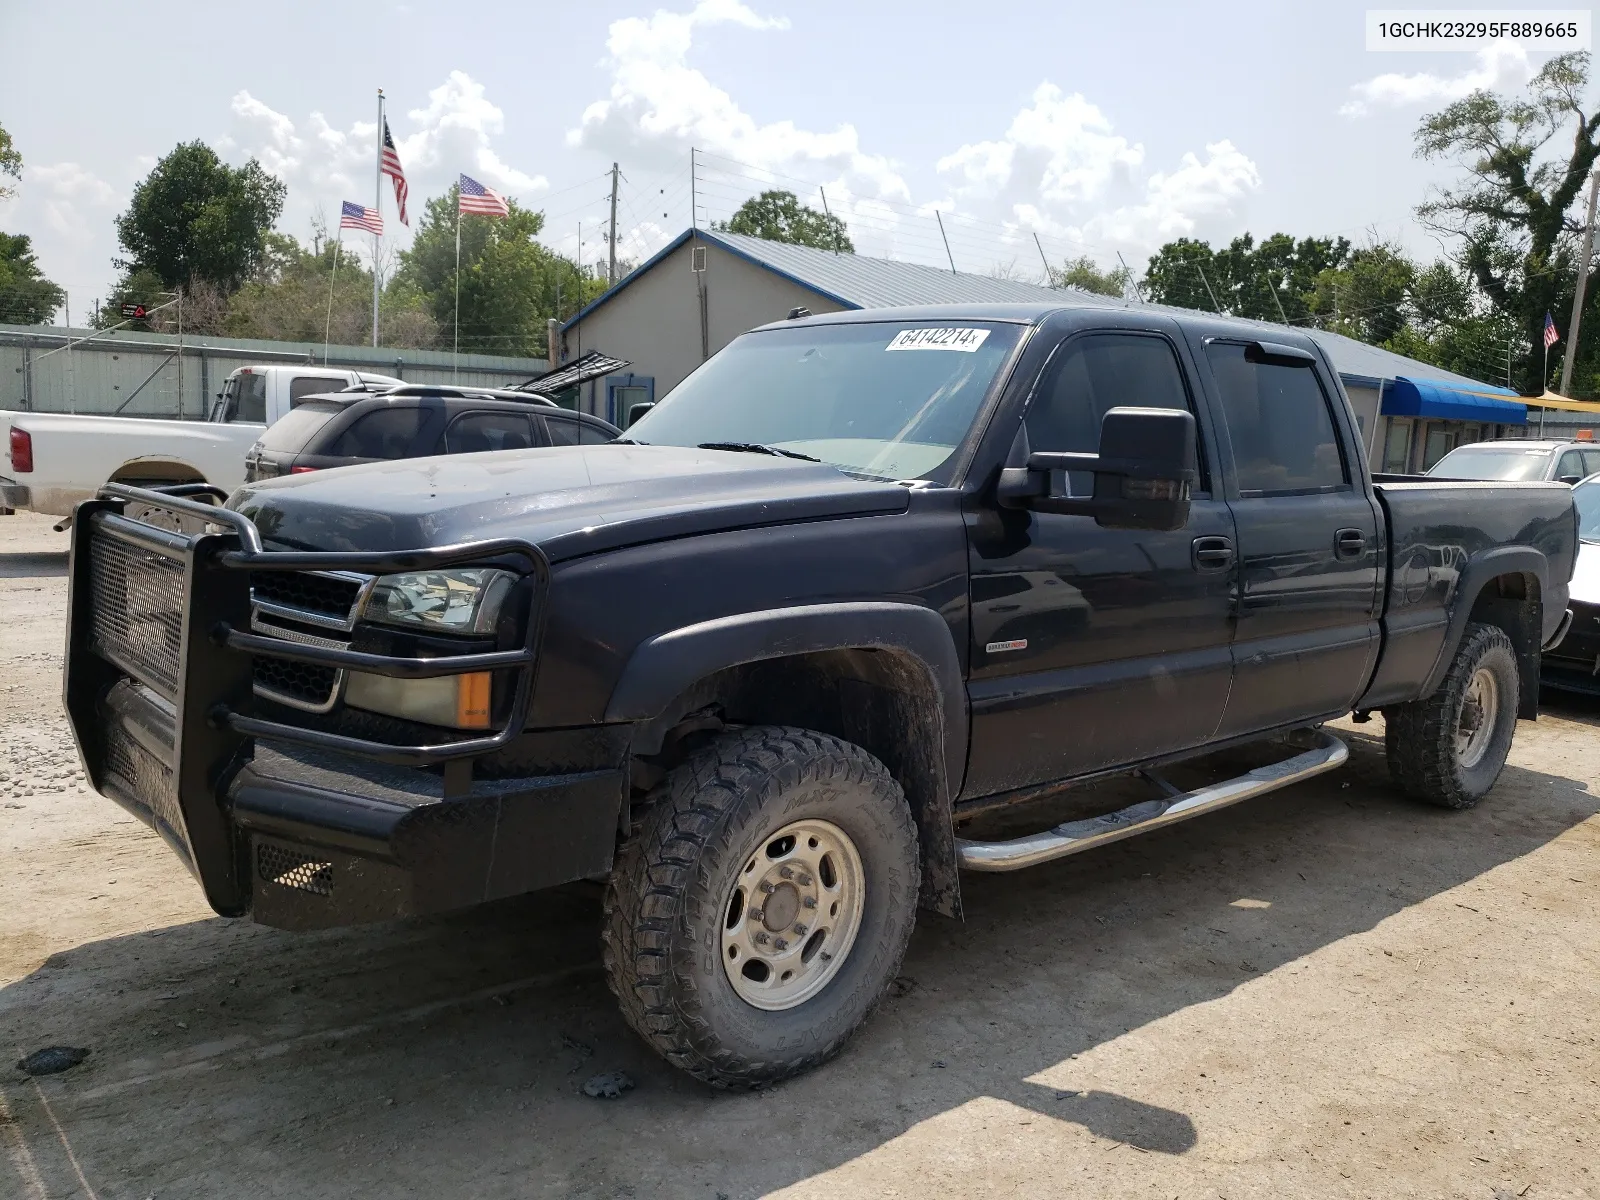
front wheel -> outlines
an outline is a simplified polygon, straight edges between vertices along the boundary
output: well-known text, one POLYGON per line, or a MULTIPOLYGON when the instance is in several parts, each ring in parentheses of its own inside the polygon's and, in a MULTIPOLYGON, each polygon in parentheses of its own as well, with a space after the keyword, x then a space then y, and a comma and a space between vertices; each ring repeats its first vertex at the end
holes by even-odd
POLYGON ((869 1015, 898 969, 914 923, 921 876, 916 828, 904 794, 881 762, 858 746, 810 730, 765 726, 723 735, 679 765, 658 788, 641 826, 622 849, 607 887, 603 952, 609 981, 628 1023, 667 1060, 717 1087, 748 1088, 788 1078, 830 1057, 869 1015))
POLYGON ((1514 737, 1519 697, 1519 673, 1516 655, 1507 635, 1498 626, 1470 623, 1443 682, 1430 697, 1385 709, 1387 761, 1392 779, 1410 796, 1445 808, 1470 809, 1494 786, 1504 766, 1514 737))

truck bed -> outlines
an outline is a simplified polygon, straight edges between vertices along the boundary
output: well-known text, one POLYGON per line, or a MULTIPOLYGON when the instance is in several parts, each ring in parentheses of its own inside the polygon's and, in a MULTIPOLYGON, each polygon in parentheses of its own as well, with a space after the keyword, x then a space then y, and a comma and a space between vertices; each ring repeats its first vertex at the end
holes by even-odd
POLYGON ((1541 627, 1536 633, 1541 646, 1559 630, 1568 602, 1568 586, 1575 562, 1576 520, 1569 487, 1558 483, 1454 481, 1376 475, 1374 488, 1388 527, 1389 555, 1384 585, 1383 648, 1376 675, 1361 705, 1368 708, 1415 697, 1437 672, 1451 624, 1468 619, 1455 603, 1469 561, 1476 573, 1517 573, 1536 550, 1549 561, 1545 577, 1540 581, 1541 627))

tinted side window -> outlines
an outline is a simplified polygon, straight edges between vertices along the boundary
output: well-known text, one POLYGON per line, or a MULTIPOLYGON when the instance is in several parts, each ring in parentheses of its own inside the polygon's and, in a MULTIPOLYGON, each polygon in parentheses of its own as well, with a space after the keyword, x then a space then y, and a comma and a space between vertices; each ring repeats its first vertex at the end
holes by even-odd
POLYGON ((329 378, 303 377, 295 377, 290 382, 289 398, 291 409, 308 395, 340 391, 345 385, 343 381, 329 378))
MULTIPOLYGON (((1070 340, 1053 358, 1030 404, 1025 421, 1032 451, 1068 452, 1095 452, 1099 446, 1101 419, 1113 407, 1153 407, 1193 411, 1181 369, 1171 344, 1159 336, 1098 332, 1070 340)), ((1071 472, 1070 482, 1073 495, 1087 494, 1093 483, 1089 473, 1071 472)), ((1209 487, 1202 471, 1200 491, 1209 487)))
POLYGON ((362 415, 339 436, 327 453, 334 456, 373 459, 400 459, 408 456, 426 418, 424 410, 415 406, 385 408, 362 415))
POLYGON ((457 418, 446 430, 443 453, 465 453, 519 449, 526 449, 532 445, 528 419, 520 413, 470 413, 457 418))
POLYGON ((616 436, 609 428, 588 422, 579 421, 580 430, 579 437, 580 445, 608 444, 615 440, 616 436))
POLYGON ((581 441, 582 424, 574 419, 547 415, 543 418, 548 435, 550 445, 555 446, 579 445, 581 441))
POLYGON ((1585 475, 1600 472, 1600 449, 1595 450, 1585 450, 1583 454, 1585 475))
POLYGON ((229 419, 244 423, 266 423, 265 397, 266 393, 266 377, 257 373, 236 376, 234 399, 229 419))
POLYGON ((1243 345, 1213 342, 1206 349, 1219 390, 1223 415, 1233 447, 1241 494, 1246 497, 1324 491, 1348 486, 1349 482, 1328 399, 1312 368, 1248 362, 1243 345))
POLYGON ((1574 476, 1582 476, 1587 473, 1584 469, 1582 455, 1579 451, 1568 451, 1562 455, 1556 473, 1556 479, 1574 476))

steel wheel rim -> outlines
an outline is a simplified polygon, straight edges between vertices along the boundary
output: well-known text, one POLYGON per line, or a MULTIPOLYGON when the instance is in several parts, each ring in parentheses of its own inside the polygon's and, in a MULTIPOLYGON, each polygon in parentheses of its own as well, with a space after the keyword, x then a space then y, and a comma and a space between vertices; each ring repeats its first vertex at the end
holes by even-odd
POLYGON ((769 836, 749 855, 729 889, 722 908, 721 952, 724 971, 737 996, 753 1007, 769 1012, 794 1008, 816 995, 836 977, 854 944, 865 910, 865 876, 859 853, 847 833, 829 821, 809 819, 789 823, 769 836))
POLYGON ((1492 672, 1485 668, 1479 668, 1473 675, 1464 694, 1456 732, 1456 749, 1458 761, 1463 768, 1471 769, 1482 761, 1493 738, 1500 704, 1498 684, 1492 672))

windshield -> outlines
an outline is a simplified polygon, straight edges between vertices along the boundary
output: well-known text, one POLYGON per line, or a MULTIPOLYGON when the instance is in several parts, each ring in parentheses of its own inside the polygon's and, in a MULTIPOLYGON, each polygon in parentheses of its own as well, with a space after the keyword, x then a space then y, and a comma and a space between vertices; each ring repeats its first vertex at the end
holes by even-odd
POLYGON ((268 428, 256 444, 262 449, 277 452, 299 452, 324 425, 342 410, 342 406, 315 402, 307 402, 292 410, 268 428))
POLYGON ((753 444, 814 458, 853 473, 891 479, 926 477, 942 467, 966 434, 991 383, 1021 335, 1023 327, 1001 323, 917 321, 805 326, 759 331, 737 339, 693 373, 626 432, 629 441, 678 446, 753 444))
POLYGON ((1457 479, 1513 481, 1544 480, 1552 452, 1548 449, 1519 448, 1501 443, 1497 445, 1476 445, 1458 448, 1447 454, 1426 473, 1431 477, 1457 479))
POLYGON ((1600 478, 1576 486, 1573 491, 1573 501, 1578 514, 1579 534, 1582 540, 1590 542, 1600 542, 1600 478))

